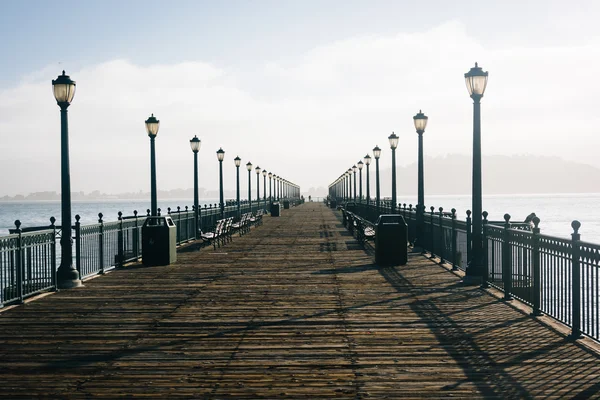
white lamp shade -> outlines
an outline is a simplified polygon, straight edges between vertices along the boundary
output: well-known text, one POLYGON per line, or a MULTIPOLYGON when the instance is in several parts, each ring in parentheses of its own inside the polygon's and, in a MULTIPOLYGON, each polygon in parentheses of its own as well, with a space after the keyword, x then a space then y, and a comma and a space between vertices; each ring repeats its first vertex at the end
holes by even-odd
POLYGON ((196 153, 200 150, 201 144, 201 140, 196 137, 198 136, 194 136, 194 138, 190 140, 190 144, 191 150, 195 153, 196 153))
POLYGON ((481 97, 484 93, 487 85, 488 74, 487 70, 485 73, 475 62, 475 67, 471 68, 469 72, 465 74, 465 79, 467 88, 470 96, 474 96, 473 95, 481 97))
POLYGON ((396 149, 398 145, 399 139, 399 137, 393 133, 392 133, 388 138, 390 145, 390 146, 392 149, 396 149))
POLYGON ((75 93, 76 85, 75 81, 71 80, 69 76, 65 75, 65 71, 63 69, 62 75, 58 76, 57 80, 52 80, 53 90, 54 96, 58 104, 59 103, 65 103, 70 104, 73 99, 75 93))
POLYGON ((218 162, 219 161, 223 161, 225 152, 224 152, 221 147, 216 153, 217 153, 218 162))
POLYGON ((381 155, 381 149, 377 146, 373 149, 374 157, 375 159, 379 159, 381 155))
POLYGON ((147 134, 151 137, 155 137, 157 134, 159 130, 160 121, 155 118, 153 114, 145 121, 145 123, 147 134))

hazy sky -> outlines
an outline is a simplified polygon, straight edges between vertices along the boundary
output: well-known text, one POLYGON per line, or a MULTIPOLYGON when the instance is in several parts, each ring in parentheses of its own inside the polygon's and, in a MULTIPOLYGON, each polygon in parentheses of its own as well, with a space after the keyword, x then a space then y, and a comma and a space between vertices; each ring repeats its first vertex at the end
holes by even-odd
MULTIPOLYGON (((162 122, 156 142, 158 189, 192 188, 193 160, 188 140, 196 134, 203 141, 200 153, 200 187, 218 188, 218 164, 215 153, 221 145, 225 151, 225 188, 235 188, 235 155, 304 186, 326 186, 376 145, 384 149, 380 166, 390 168, 390 152, 386 137, 394 130, 400 137, 398 164, 415 162, 418 144, 411 117, 421 109, 431 118, 425 136, 425 153, 430 156, 472 152, 472 105, 462 77, 476 61, 491 75, 482 106, 483 154, 518 154, 555 155, 600 167, 599 149, 600 35, 600 1, 354 1, 350 0, 242 1, 6 1, 0 1, 0 152, 0 195, 60 189, 60 115, 51 90, 51 81, 64 69, 77 83, 77 92, 69 110, 72 190, 114 192, 149 190, 149 141, 142 122, 152 113, 162 122)), ((243 170, 242 188, 246 185, 247 172, 243 170)))

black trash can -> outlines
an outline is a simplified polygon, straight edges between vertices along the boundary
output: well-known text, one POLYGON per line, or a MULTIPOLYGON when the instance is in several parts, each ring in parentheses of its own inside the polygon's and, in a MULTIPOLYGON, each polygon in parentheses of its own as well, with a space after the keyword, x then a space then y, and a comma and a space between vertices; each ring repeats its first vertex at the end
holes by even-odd
POLYGON ((290 208, 290 204, 289 200, 284 200, 283 203, 283 207, 284 209, 288 209, 290 208))
POLYGON ((169 265, 177 260, 176 246, 177 242, 177 228, 170 216, 148 216, 142 227, 142 261, 144 265, 148 266, 169 265))
POLYGON ((337 208, 337 204, 336 200, 330 200, 329 203, 329 207, 333 209, 336 209, 337 208))
POLYGON ((279 217, 280 215, 280 206, 279 202, 272 202, 270 208, 270 213, 272 217, 279 217))
POLYGON ((385 266, 388 265, 405 265, 408 260, 408 232, 407 225, 403 217, 398 214, 390 214, 388 215, 380 215, 375 225, 375 260, 377 265, 385 266))

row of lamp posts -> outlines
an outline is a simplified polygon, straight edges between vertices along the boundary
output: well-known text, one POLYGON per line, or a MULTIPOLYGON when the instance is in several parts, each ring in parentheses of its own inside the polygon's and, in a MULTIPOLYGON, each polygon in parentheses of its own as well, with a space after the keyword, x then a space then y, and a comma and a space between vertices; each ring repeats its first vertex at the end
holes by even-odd
MULTIPOLYGON (((57 287, 61 289, 74 288, 82 285, 79 273, 72 262, 72 251, 73 243, 71 232, 72 221, 71 216, 71 196, 69 150, 67 110, 74 97, 76 84, 64 71, 52 83, 54 96, 61 111, 61 235, 60 243, 61 247, 61 259, 57 274, 57 287)), ((255 170, 257 177, 257 202, 260 202, 259 178, 262 171, 263 178, 263 200, 266 207, 266 177, 269 176, 269 201, 279 200, 281 196, 288 197, 300 197, 300 187, 292 183, 257 166, 255 170), (274 197, 272 197, 272 180, 274 180, 274 197)), ((150 139, 151 199, 151 215, 156 217, 158 213, 157 202, 155 140, 159 130, 160 122, 153 114, 145 121, 146 131, 150 139)), ((198 225, 200 209, 198 195, 198 155, 201 145, 200 139, 195 136, 190 141, 190 146, 194 156, 194 191, 195 231, 199 233, 198 225)), ((224 213, 223 173, 222 164, 225 153, 221 148, 217 152, 217 158, 219 162, 219 175, 220 181, 219 192, 221 217, 224 213)), ((238 215, 240 208, 239 181, 239 168, 241 159, 237 156, 234 160, 237 170, 237 195, 238 215)), ((249 161, 247 167, 249 175, 248 198, 251 205, 251 175, 252 165, 249 161)))
MULTIPOLYGON (((473 140, 472 185, 472 251, 466 273, 465 282, 478 282, 483 275, 482 210, 481 140, 481 126, 480 103, 487 85, 488 72, 482 70, 476 62, 474 67, 464 74, 467 88, 470 96, 473 100, 473 140)), ((420 111, 413 118, 414 125, 418 136, 418 202, 416 210, 416 242, 419 246, 423 243, 424 221, 424 177, 423 154, 423 135, 429 118, 420 111)), ((362 202, 362 174, 363 162, 359 161, 356 165, 346 171, 329 186, 329 195, 333 198, 342 198, 348 201, 352 199, 356 202, 356 170, 359 170, 359 198, 362 202), (352 177, 354 182, 352 192, 352 177)), ((399 137, 393 132, 388 138, 392 152, 392 189, 391 212, 396 212, 397 203, 396 194, 396 172, 395 151, 398 146, 399 137)), ((380 208, 379 161, 381 150, 377 145, 372 151, 376 162, 376 195, 375 200, 377 212, 380 208)), ((364 158, 364 164, 367 168, 366 181, 366 199, 368 205, 371 200, 370 195, 369 168, 371 157, 367 154, 364 158)))

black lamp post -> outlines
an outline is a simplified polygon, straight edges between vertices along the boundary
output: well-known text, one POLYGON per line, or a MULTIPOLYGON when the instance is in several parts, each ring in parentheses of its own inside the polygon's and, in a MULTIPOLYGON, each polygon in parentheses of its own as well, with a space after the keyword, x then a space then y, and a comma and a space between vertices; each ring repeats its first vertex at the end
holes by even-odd
POLYGON ((224 216, 224 202, 223 181, 223 170, 222 168, 224 157, 225 152, 224 152, 221 147, 216 153, 217 153, 217 157, 219 162, 219 177, 220 199, 220 214, 221 220, 224 216))
POLYGON ((147 133, 150 138, 151 156, 150 155, 151 161, 151 216, 157 216, 157 199, 156 176, 155 149, 155 138, 158 132, 159 126, 159 121, 152 115, 145 122, 146 129, 147 133))
POLYGON ((399 137, 393 132, 388 138, 392 152, 392 203, 391 212, 394 213, 396 212, 396 204, 397 200, 396 195, 396 166, 395 151, 398 145, 399 137))
POLYGON ((256 202, 257 206, 257 210, 260 206, 260 192, 259 188, 260 188, 259 182, 260 184, 259 180, 261 169, 258 165, 255 169, 256 174, 257 186, 256 190, 257 192, 257 200, 256 202))
POLYGON ((359 199, 362 204, 363 197, 362 186, 362 171, 363 165, 364 165, 362 160, 360 160, 357 164, 359 172, 359 199))
POLYGON ((480 102, 486 88, 488 76, 488 72, 483 72, 476 62, 474 67, 468 72, 464 74, 468 91, 473 101, 474 108, 473 119, 473 144, 472 199, 472 256, 468 265, 466 273, 465 282, 470 283, 479 283, 484 274, 483 269, 488 267, 483 265, 482 221, 482 183, 481 160, 481 131, 480 102))
POLYGON ((357 194, 357 190, 356 173, 357 169, 356 165, 353 165, 352 169, 353 177, 353 197, 355 203, 356 201, 357 194))
POLYGON ((57 273, 57 288, 64 289, 78 287, 82 285, 79 273, 72 263, 71 204, 70 167, 69 154, 68 127, 68 119, 67 110, 74 97, 76 84, 63 70, 62 75, 58 76, 56 80, 52 80, 53 90, 54 96, 61 111, 61 226, 61 237, 60 241, 61 249, 61 261, 57 273))
POLYGON ((199 218, 200 212, 199 207, 198 184, 198 153, 200 149, 201 145, 201 140, 195 135, 190 141, 190 147, 193 152, 194 156, 194 209, 195 221, 194 226, 196 239, 199 237, 199 218))
POLYGON ((266 183, 267 171, 263 169, 262 173, 263 177, 263 199, 264 205, 265 211, 267 207, 266 204, 266 183))
POLYGON ((268 174, 269 180, 269 202, 271 205, 273 201, 272 196, 272 181, 273 175, 270 171, 268 174))
POLYGON ((252 210, 251 191, 251 173, 253 165, 252 166, 251 162, 248 162, 246 165, 248 172, 248 195, 249 209, 250 213, 252 210))
POLYGON ((347 177, 348 191, 348 200, 349 202, 352 198, 352 178, 351 180, 352 174, 352 170, 350 167, 346 172, 347 177))
POLYGON ((380 189, 379 168, 379 159, 381 154, 381 150, 377 145, 373 150, 374 156, 376 163, 376 206, 377 212, 380 212, 380 189))
POLYGON ((367 204, 371 203, 370 202, 370 178, 369 167, 371 163, 371 158, 369 154, 367 154, 364 158, 364 163, 366 166, 366 196, 367 204))
POLYGON ((425 207, 424 202, 424 175, 423 152, 423 135, 429 118, 420 111, 413 118, 415 128, 418 135, 418 203, 416 209, 416 217, 417 221, 416 230, 416 246, 421 248, 424 241, 423 235, 424 229, 424 211, 425 207))
POLYGON ((236 194, 237 208, 237 212, 238 218, 241 217, 240 191, 239 172, 239 168, 241 164, 241 159, 237 155, 234 161, 236 168, 236 194))

